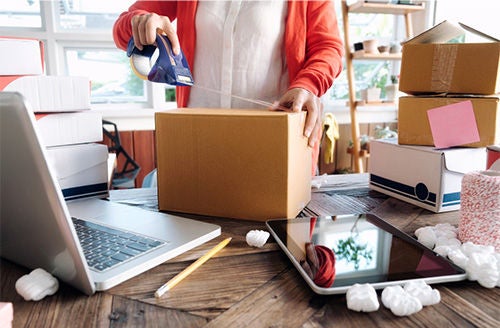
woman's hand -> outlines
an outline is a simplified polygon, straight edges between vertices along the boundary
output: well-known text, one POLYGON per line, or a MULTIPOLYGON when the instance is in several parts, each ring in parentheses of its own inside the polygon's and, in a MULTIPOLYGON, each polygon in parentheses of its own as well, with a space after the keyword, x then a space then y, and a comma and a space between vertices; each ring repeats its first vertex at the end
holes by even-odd
POLYGON ((157 33, 163 33, 168 37, 172 45, 172 49, 175 55, 180 54, 180 43, 175 29, 169 18, 165 16, 161 16, 154 13, 147 14, 137 15, 131 19, 132 30, 135 47, 142 51, 144 45, 151 45, 155 43, 157 33))
POLYGON ((320 137, 320 133, 322 125, 322 118, 323 106, 319 97, 304 89, 300 88, 292 88, 285 93, 272 109, 277 110, 289 110, 294 112, 307 111, 306 121, 304 127, 304 136, 308 138, 308 142, 309 146, 313 147, 320 137))

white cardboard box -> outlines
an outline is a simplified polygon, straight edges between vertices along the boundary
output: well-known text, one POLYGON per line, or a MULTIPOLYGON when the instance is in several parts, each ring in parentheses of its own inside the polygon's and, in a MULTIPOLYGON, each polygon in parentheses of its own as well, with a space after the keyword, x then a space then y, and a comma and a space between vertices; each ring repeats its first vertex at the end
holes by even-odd
POLYGON ((39 40, 36 39, 22 38, 0 37, 0 75, 39 75, 44 73, 44 50, 43 43, 39 40))
POLYGON ((30 104, 33 112, 70 112, 86 110, 90 110, 90 81, 88 77, 80 76, 53 76, 38 75, 34 76, 26 76, 6 77, 0 76, 0 90, 18 92, 22 94, 30 104))
POLYGON ((458 210, 460 206, 461 181, 464 174, 471 171, 482 170, 486 169, 486 148, 453 148, 442 150, 427 146, 418 146, 398 145, 396 139, 390 140, 374 140, 370 142, 370 160, 369 164, 370 182, 370 188, 393 197, 435 212, 441 212, 458 210))
POLYGON ((35 115, 36 121, 36 126, 42 140, 42 144, 47 147, 96 142, 100 142, 103 140, 102 121, 102 114, 90 111, 82 111, 84 112, 60 113, 40 113, 35 115))
POLYGON ((108 193, 108 149, 106 145, 94 143, 70 145, 47 148, 48 161, 55 173, 63 194, 66 200, 92 196, 106 196, 108 193))

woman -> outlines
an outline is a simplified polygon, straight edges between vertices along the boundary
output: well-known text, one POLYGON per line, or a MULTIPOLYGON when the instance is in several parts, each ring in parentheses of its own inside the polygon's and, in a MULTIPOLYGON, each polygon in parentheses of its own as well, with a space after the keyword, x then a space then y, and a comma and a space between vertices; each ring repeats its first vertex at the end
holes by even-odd
POLYGON ((120 15, 113 28, 113 34, 116 45, 125 50, 131 35, 138 50, 145 45, 155 44, 157 30, 167 35, 176 54, 182 49, 192 71, 196 87, 177 87, 176 94, 178 107, 252 107, 249 102, 243 102, 241 98, 256 99, 274 104, 275 109, 286 108, 291 111, 308 111, 303 133, 313 150, 313 165, 317 164, 322 123, 322 106, 319 98, 332 86, 334 80, 342 70, 343 45, 340 38, 333 1, 271 1, 137 1, 125 12, 120 15), (176 19, 176 27, 171 23, 176 19))

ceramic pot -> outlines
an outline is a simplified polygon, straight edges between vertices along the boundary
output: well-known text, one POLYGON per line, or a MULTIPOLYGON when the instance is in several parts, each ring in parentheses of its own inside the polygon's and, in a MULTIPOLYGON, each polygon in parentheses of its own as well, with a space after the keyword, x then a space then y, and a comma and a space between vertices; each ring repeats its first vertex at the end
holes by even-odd
POLYGON ((377 40, 375 39, 371 39, 367 40, 364 40, 363 43, 363 48, 365 52, 365 53, 378 54, 379 52, 377 48, 378 44, 377 40))
POLYGON ((388 101, 396 103, 399 97, 399 91, 398 93, 399 87, 399 86, 400 85, 396 84, 385 85, 385 92, 387 101, 388 101))
POLYGON ((361 94, 362 98, 366 103, 375 102, 379 101, 380 99, 381 89, 376 87, 372 87, 365 89, 361 90, 361 94))

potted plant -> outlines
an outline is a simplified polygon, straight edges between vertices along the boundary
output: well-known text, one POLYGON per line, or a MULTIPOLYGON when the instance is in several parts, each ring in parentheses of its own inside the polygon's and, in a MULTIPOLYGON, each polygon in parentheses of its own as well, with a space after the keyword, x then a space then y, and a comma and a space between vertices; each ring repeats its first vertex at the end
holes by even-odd
POLYGON ((392 102, 396 102, 398 99, 399 81, 399 77, 396 75, 391 75, 391 84, 386 85, 385 88, 385 92, 387 101, 392 102))
POLYGON ((371 77, 370 82, 367 88, 361 91, 361 96, 363 100, 367 103, 379 102, 384 95, 385 91, 385 86, 387 81, 388 73, 388 64, 386 61, 380 68, 376 69, 371 77))

